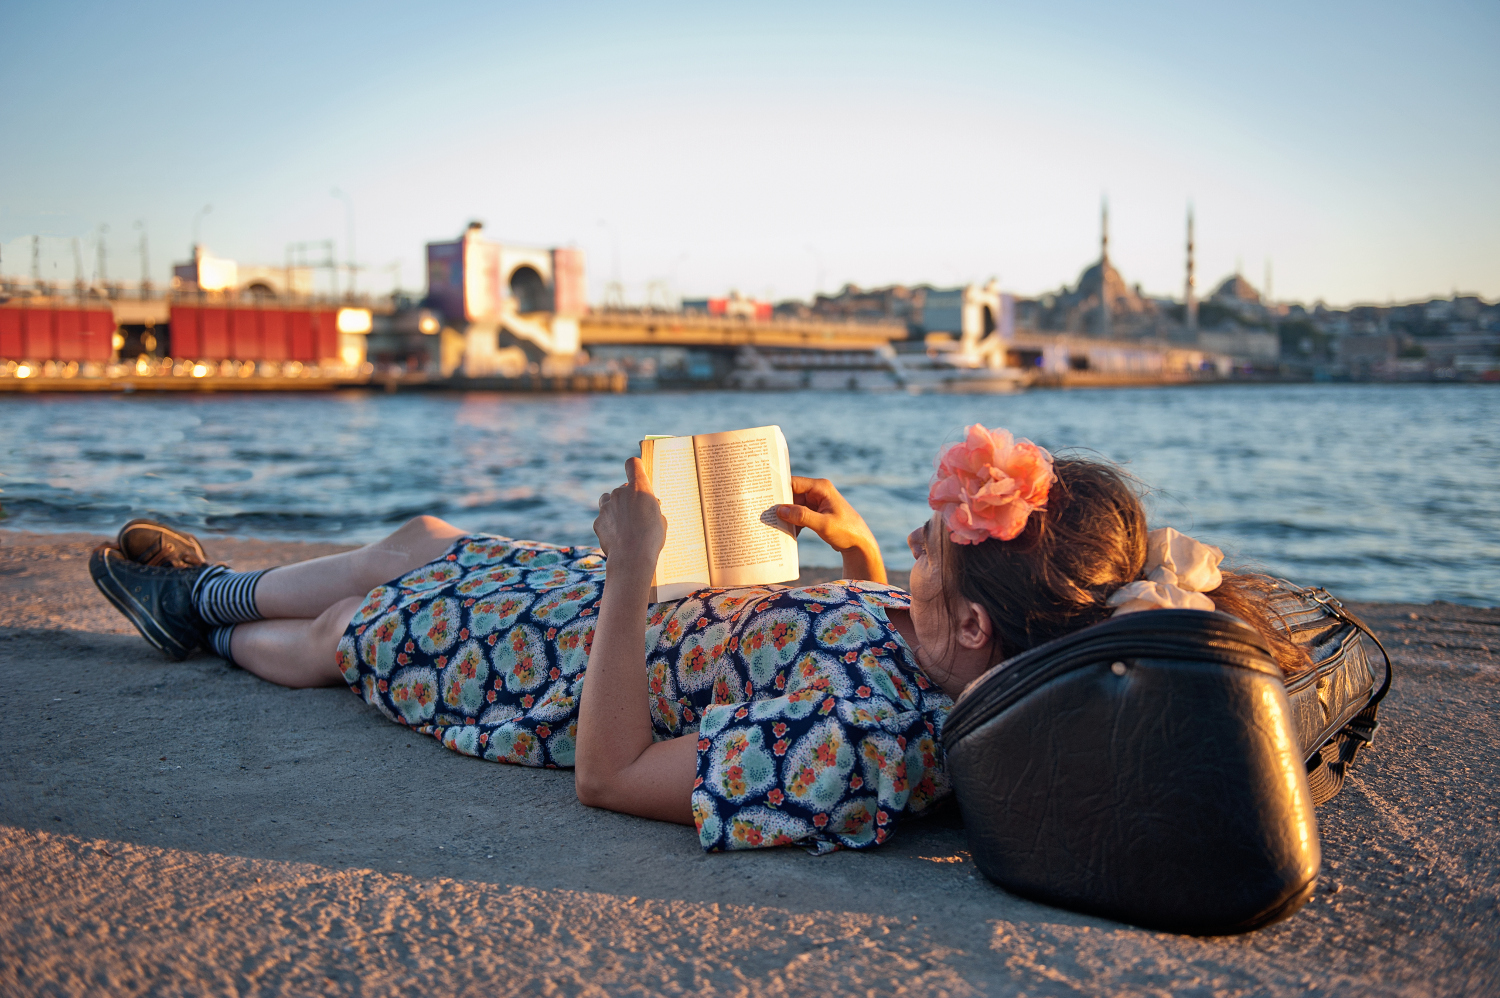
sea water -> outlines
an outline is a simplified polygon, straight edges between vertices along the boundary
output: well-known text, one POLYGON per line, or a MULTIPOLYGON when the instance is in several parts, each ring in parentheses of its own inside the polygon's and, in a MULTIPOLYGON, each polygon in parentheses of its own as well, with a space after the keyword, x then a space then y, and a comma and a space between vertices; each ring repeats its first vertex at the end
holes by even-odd
MULTIPOLYGON (((706 432, 777 423, 789 440, 794 474, 830 478, 866 517, 893 569, 910 566, 904 535, 927 517, 926 492, 938 447, 961 438, 967 423, 1003 426, 1058 453, 1076 449, 1118 462, 1147 487, 1151 524, 1175 526, 1225 550, 1230 564, 1252 566, 1355 599, 1500 603, 1500 388, 1481 385, 1220 386, 1036 392, 1001 395, 922 395, 840 392, 717 392, 563 395, 362 392, 172 396, 8 396, 0 401, 0 528, 112 532, 129 517, 152 515, 209 534, 363 542, 377 538, 419 512, 437 514, 467 529, 567 543, 590 543, 597 498, 623 480, 623 463, 643 435, 706 432)), ((837 565, 838 557, 808 533, 800 541, 804 565, 837 565)))

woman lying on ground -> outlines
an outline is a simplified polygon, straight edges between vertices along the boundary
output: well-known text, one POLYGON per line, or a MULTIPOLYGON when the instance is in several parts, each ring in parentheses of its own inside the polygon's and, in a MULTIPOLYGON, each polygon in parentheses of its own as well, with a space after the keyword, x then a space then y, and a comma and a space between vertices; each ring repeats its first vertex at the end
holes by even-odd
POLYGON ((1256 578, 1219 573, 1220 552, 1170 530, 1147 532, 1142 505, 1127 479, 1111 465, 1079 458, 1056 460, 1036 445, 976 426, 943 455, 928 498, 935 515, 907 538, 915 558, 909 593, 888 586, 877 543, 864 521, 828 481, 793 478, 796 504, 777 509, 784 522, 812 530, 843 555, 844 580, 826 585, 702 590, 683 600, 648 605, 647 597, 666 525, 641 461, 626 462, 627 483, 600 498, 597 550, 471 534, 433 517, 417 517, 383 540, 355 551, 259 572, 238 573, 207 564, 197 540, 157 524, 135 520, 90 560, 95 583, 156 647, 179 659, 201 644, 262 678, 291 688, 344 684, 388 716, 464 754, 525 765, 574 767, 577 795, 587 805, 695 826, 705 850, 801 843, 819 850, 868 846, 887 840, 901 814, 923 812, 947 792, 939 738, 948 709, 969 683, 1009 656, 1122 612, 1165 606, 1226 610, 1260 628, 1288 672, 1306 660, 1269 625, 1256 578))

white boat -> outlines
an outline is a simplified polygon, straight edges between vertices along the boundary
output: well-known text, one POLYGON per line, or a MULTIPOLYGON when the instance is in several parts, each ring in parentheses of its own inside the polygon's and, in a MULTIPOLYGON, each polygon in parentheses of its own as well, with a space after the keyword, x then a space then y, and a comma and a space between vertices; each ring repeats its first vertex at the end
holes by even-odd
POLYGON ((736 366, 725 378, 725 387, 752 390, 793 390, 808 387, 808 380, 806 371, 775 368, 754 346, 746 345, 740 349, 736 358, 736 366))
POLYGON ((862 363, 823 364, 808 363, 804 366, 779 366, 751 345, 742 347, 736 359, 736 367, 725 379, 725 387, 755 390, 791 390, 800 389, 872 391, 902 389, 912 392, 989 393, 1013 391, 1023 386, 1024 373, 1020 368, 990 365, 1004 354, 934 350, 922 355, 900 355, 887 345, 876 349, 862 363))
POLYGON ((1020 368, 1004 366, 991 366, 983 355, 971 355, 956 350, 940 351, 931 350, 921 355, 902 355, 887 347, 882 351, 898 383, 911 392, 993 393, 1014 391, 1023 386, 1025 372, 1020 368))
POLYGON ((883 353, 869 351, 831 352, 785 352, 768 356, 749 344, 741 347, 736 358, 736 367, 726 376, 725 387, 754 390, 784 390, 807 389, 823 391, 890 391, 901 386, 883 353))

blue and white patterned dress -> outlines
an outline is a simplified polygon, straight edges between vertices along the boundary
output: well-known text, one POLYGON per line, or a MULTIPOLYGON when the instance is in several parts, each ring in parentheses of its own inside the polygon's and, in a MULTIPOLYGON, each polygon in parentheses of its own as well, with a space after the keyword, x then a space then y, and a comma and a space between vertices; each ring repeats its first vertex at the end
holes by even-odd
MULTIPOLYGON (((949 791, 938 748, 941 726, 953 702, 921 670, 885 610, 910 606, 906 592, 874 583, 843 581, 816 586, 710 589, 647 609, 646 687, 656 740, 697 736, 697 773, 691 802, 701 844, 710 851, 800 843, 819 850, 870 847, 889 838, 900 816, 923 812, 949 791)), ((604 580, 605 558, 600 550, 476 535, 459 539, 444 557, 368 594, 338 647, 338 663, 351 689, 389 717, 463 754, 522 765, 567 767, 573 765, 579 701, 604 580)))

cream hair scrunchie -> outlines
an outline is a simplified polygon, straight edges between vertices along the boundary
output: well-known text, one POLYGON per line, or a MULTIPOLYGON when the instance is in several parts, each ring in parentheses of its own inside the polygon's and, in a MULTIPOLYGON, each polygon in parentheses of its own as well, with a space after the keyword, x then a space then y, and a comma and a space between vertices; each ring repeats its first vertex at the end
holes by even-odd
POLYGON ((1152 609, 1193 609, 1211 611, 1215 609, 1214 601, 1202 594, 1217 588, 1223 580, 1219 566, 1225 556, 1219 548, 1204 544, 1172 528, 1160 528, 1149 532, 1145 568, 1146 580, 1128 583, 1110 596, 1106 604, 1116 608, 1113 615, 1152 609))

